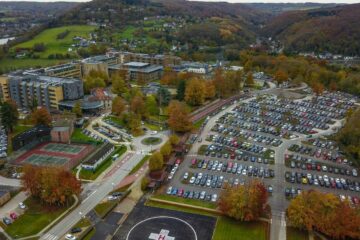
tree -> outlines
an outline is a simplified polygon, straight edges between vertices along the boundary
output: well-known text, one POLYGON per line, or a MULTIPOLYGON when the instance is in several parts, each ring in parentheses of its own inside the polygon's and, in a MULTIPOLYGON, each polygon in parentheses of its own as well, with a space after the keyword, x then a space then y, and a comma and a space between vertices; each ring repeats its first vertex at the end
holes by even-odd
POLYGON ((82 117, 82 112, 81 105, 80 101, 77 101, 74 106, 72 110, 72 112, 76 114, 77 117, 82 117))
POLYGON ((186 81, 184 80, 180 80, 177 87, 177 92, 176 99, 180 101, 183 101, 185 96, 186 85, 186 81))
POLYGON ((124 100, 119 96, 118 96, 114 98, 112 102, 112 113, 113 113, 117 116, 121 116, 122 114, 126 109, 126 105, 124 100))
POLYGON ((45 43, 35 43, 33 46, 33 50, 36 52, 44 52, 46 49, 45 45, 43 44, 45 43))
POLYGON ((148 96, 147 95, 145 105, 148 112, 151 116, 154 116, 159 115, 159 109, 157 105, 156 98, 152 95, 148 96))
POLYGON ((164 159, 168 160, 172 152, 172 146, 170 142, 168 140, 160 149, 160 153, 163 155, 164 159))
POLYGON ((131 132, 134 136, 139 136, 143 134, 143 132, 141 128, 141 119, 139 115, 133 113, 129 115, 129 120, 128 125, 131 132))
POLYGON ((81 182, 70 172, 62 168, 48 167, 42 167, 29 165, 25 165, 23 169, 22 184, 25 190, 34 198, 40 201, 42 204, 56 206, 60 206, 69 205, 71 202, 73 194, 79 196, 81 192, 81 182))
POLYGON ((253 77, 253 73, 251 72, 250 71, 247 75, 245 84, 247 85, 245 86, 254 86, 255 84, 255 82, 253 77))
POLYGON ((31 115, 31 119, 34 125, 41 125, 50 126, 52 121, 51 115, 45 107, 42 107, 38 108, 34 111, 33 111, 31 115))
POLYGON ((176 134, 172 134, 171 136, 170 134, 169 141, 173 147, 174 146, 177 145, 180 141, 180 139, 176 134))
POLYGON ((264 185, 259 180, 255 180, 247 184, 234 187, 229 187, 221 193, 219 200, 218 205, 220 209, 224 214, 237 220, 246 221, 250 221, 257 220, 264 213, 267 208, 268 193, 264 185))
POLYGON ((166 67, 164 70, 163 76, 162 77, 160 81, 161 84, 164 85, 169 85, 176 86, 178 81, 178 78, 176 72, 171 69, 172 68, 166 67))
POLYGON ((123 76, 119 74, 114 74, 111 79, 112 83, 112 92, 118 95, 122 96, 128 93, 128 87, 125 81, 123 76))
POLYGON ((275 82, 276 80, 278 84, 282 84, 282 83, 287 81, 289 77, 287 73, 284 71, 280 69, 278 70, 277 70, 274 76, 275 82))
POLYGON ((170 91, 166 88, 162 87, 160 87, 157 93, 157 101, 158 101, 160 106, 167 106, 169 103, 171 99, 171 95, 170 91))
POLYGON ((327 235, 332 238, 339 239, 351 238, 358 239, 360 238, 360 231, 359 227, 360 223, 360 214, 358 205, 353 208, 350 206, 348 201, 340 201, 338 197, 331 193, 323 193, 313 190, 303 192, 291 201, 287 209, 286 213, 289 225, 298 228, 310 231, 317 230, 327 235))
POLYGON ((347 157, 353 161, 355 165, 359 167, 360 165, 360 120, 359 122, 360 116, 360 109, 355 110, 357 111, 349 111, 346 118, 346 122, 343 128, 341 128, 339 132, 336 134, 335 138, 338 143, 339 143, 340 147, 345 153, 347 157))
POLYGON ((216 89, 214 84, 213 81, 212 81, 205 83, 205 98, 207 99, 211 99, 215 97, 216 93, 216 89))
POLYGON ((322 83, 318 82, 314 82, 312 85, 312 89, 315 94, 317 95, 321 95, 323 93, 324 89, 324 85, 322 83))
POLYGON ((161 170, 163 166, 164 162, 163 159, 163 155, 158 151, 154 153, 153 153, 149 160, 149 167, 150 171, 154 171, 161 170))
POLYGON ((17 125, 18 119, 19 114, 15 102, 11 101, 6 101, 0 105, 0 110, 1 122, 5 129, 11 132, 13 131, 13 127, 17 125))
POLYGON ((197 106, 202 105, 205 99, 205 85, 203 80, 197 78, 193 78, 187 83, 185 93, 185 101, 189 104, 195 106, 197 106))
POLYGON ((168 123, 171 130, 178 132, 187 132, 191 130, 192 128, 192 124, 190 120, 190 117, 189 112, 186 106, 182 103, 178 101, 174 100, 170 102, 168 109, 169 116, 168 123))
POLYGON ((142 96, 135 96, 131 101, 130 106, 130 110, 134 113, 140 116, 141 118, 147 116, 147 111, 145 103, 142 96))

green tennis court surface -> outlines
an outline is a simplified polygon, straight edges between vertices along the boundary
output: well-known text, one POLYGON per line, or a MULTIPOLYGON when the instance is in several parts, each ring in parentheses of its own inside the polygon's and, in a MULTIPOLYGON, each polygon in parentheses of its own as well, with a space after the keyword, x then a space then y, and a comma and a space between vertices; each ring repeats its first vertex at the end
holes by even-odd
POLYGON ((86 146, 72 145, 63 144, 55 143, 50 143, 46 145, 41 149, 50 152, 64 153, 71 154, 77 154, 81 152, 85 147, 86 146))
POLYGON ((33 154, 32 155, 25 159, 24 162, 34 165, 43 166, 61 166, 67 163, 70 159, 65 157, 60 157, 56 156, 33 154))

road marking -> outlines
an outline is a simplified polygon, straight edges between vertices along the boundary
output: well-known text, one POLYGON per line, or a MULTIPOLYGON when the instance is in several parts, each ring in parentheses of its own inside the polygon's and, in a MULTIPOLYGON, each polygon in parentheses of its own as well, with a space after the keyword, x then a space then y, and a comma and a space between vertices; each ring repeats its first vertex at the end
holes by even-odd
POLYGON ((90 197, 98 191, 97 190, 93 191, 85 200, 82 201, 84 202, 88 200, 89 198, 90 197))
POLYGON ((47 235, 46 233, 43 237, 43 239, 50 240, 54 240, 58 239, 58 236, 47 233, 47 235))

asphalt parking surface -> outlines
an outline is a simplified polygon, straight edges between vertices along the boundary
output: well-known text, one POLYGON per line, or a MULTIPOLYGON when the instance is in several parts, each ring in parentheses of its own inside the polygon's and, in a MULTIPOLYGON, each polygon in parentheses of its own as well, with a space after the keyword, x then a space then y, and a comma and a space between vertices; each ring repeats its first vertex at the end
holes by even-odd
POLYGON ((159 238, 150 238, 150 236, 159 237, 158 233, 164 236, 173 237, 173 239, 180 240, 211 240, 213 234, 212 230, 215 228, 216 218, 170 210, 158 208, 144 206, 141 200, 135 207, 121 227, 119 229, 113 238, 115 240, 137 240, 152 239, 156 240, 159 238))

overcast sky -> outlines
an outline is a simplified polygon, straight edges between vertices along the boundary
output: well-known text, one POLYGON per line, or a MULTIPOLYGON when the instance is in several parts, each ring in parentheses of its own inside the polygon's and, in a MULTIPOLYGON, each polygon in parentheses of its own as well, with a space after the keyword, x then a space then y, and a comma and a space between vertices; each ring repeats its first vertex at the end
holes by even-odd
MULTIPOLYGON (((287 2, 291 3, 302 2, 310 2, 329 3, 360 3, 360 0, 306 0, 308 1, 300 0, 223 0, 221 1, 234 2, 263 2, 267 3, 274 2, 287 2)), ((62 1, 75 2, 73 1, 80 2, 85 2, 90 0, 60 0, 62 1)), ((52 2, 57 1, 59 0, 36 0, 39 2, 52 2)), ((0 2, 3 1, 35 1, 33 0, 0 0, 0 2)), ((196 0, 198 1, 217 2, 219 1, 217 0, 196 0)))

